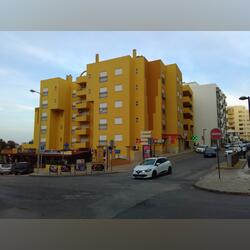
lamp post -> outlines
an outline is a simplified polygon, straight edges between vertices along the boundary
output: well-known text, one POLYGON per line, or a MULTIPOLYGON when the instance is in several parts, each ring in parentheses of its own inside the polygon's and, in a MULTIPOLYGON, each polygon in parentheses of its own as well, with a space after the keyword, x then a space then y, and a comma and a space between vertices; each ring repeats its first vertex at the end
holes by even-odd
POLYGON ((203 145, 205 145, 205 131, 208 129, 204 128, 202 129, 203 133, 202 137, 203 141, 203 145))
POLYGON ((248 105, 249 117, 249 121, 250 119, 250 96, 246 97, 247 96, 242 96, 238 99, 241 100, 248 100, 248 105))
POLYGON ((38 136, 38 141, 37 156, 37 174, 39 174, 40 160, 40 137, 41 121, 41 93, 32 89, 29 91, 32 93, 36 93, 40 95, 39 104, 39 121, 38 136))

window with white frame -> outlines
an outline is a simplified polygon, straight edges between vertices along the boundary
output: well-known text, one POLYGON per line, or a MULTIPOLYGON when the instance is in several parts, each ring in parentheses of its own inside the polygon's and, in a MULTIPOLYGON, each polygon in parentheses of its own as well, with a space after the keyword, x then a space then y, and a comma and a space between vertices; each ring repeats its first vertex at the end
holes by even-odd
POLYGON ((41 116, 42 121, 48 120, 47 119, 47 114, 48 113, 44 112, 42 114, 42 118, 41 116))
POLYGON ((122 118, 120 117, 118 117, 114 119, 114 123, 117 124, 122 124, 123 122, 122 123, 122 118))
POLYGON ((47 127, 46 125, 42 125, 41 127, 41 131, 42 133, 46 133, 47 127))
POLYGON ((48 101, 47 100, 43 100, 42 103, 42 108, 47 108, 48 106, 48 101))
POLYGON ((108 78, 107 72, 100 72, 99 77, 99 82, 105 82, 109 79, 108 78))
POLYGON ((42 92, 42 93, 44 96, 48 96, 48 88, 44 88, 42 92))
POLYGON ((107 113, 107 103, 100 103, 99 106, 99 113, 104 114, 102 113, 107 113))
POLYGON ((46 142, 46 138, 41 138, 40 142, 46 142))
POLYGON ((99 138, 99 144, 102 145, 106 145, 107 143, 107 136, 105 135, 100 135, 99 138))
POLYGON ((72 138, 72 143, 75 143, 76 142, 76 138, 72 138))
POLYGON ((120 135, 115 135, 115 136, 114 140, 118 142, 118 141, 122 141, 123 140, 123 136, 119 134, 120 135))
POLYGON ((121 108, 123 106, 123 102, 121 101, 115 101, 115 108, 121 108))
POLYGON ((119 92, 123 90, 123 85, 121 84, 116 84, 115 87, 115 92, 119 92))
POLYGON ((100 88, 99 93, 99 97, 102 98, 107 97, 108 92, 107 91, 107 87, 102 87, 104 88, 100 88))
POLYGON ((116 70, 115 68, 115 74, 116 76, 121 75, 122 75, 122 69, 121 68, 117 68, 116 70))
POLYGON ((74 90, 72 92, 72 97, 77 97, 77 92, 78 91, 74 90))
POLYGON ((72 115, 72 120, 76 120, 75 119, 77 115, 76 113, 72 115))
POLYGON ((99 122, 99 130, 106 130, 107 128, 107 119, 100 119, 99 122))

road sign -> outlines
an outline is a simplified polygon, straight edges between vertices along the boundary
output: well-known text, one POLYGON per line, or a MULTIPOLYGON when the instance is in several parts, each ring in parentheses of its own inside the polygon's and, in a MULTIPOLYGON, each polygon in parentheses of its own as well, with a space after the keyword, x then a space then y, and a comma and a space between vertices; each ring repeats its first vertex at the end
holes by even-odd
POLYGON ((211 139, 216 140, 217 140, 221 139, 222 135, 222 133, 220 129, 218 128, 213 128, 210 133, 211 139))
POLYGON ((194 135, 192 137, 192 141, 198 141, 198 136, 194 135))
POLYGON ((149 145, 153 143, 151 143, 152 137, 152 131, 141 131, 140 136, 140 144, 143 145, 149 145))

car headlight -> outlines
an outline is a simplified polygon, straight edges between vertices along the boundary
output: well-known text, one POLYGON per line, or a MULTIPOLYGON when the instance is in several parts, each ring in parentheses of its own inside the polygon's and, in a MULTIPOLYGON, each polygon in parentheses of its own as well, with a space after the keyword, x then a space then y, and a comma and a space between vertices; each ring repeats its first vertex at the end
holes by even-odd
POLYGON ((145 172, 149 172, 153 170, 150 168, 148 169, 146 169, 145 172))

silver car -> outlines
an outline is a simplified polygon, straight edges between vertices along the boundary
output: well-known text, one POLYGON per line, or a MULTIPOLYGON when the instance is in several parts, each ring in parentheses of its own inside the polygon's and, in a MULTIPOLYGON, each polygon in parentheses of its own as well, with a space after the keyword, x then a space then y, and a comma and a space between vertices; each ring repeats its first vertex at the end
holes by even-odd
POLYGON ((12 164, 0 164, 0 173, 1 175, 6 174, 11 174, 12 172, 12 164))

